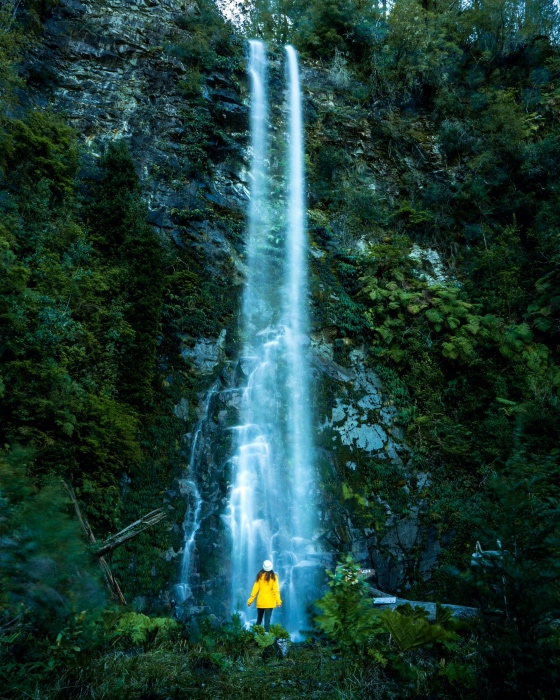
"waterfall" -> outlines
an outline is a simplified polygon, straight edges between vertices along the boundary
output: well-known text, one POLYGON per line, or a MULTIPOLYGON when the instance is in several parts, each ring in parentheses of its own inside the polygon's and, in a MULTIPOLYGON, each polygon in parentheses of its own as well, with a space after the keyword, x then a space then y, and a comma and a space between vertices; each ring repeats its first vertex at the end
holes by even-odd
POLYGON ((297 55, 292 47, 286 47, 288 91, 288 194, 283 240, 272 234, 274 226, 278 227, 279 215, 272 216, 270 186, 266 49, 262 42, 251 40, 249 64, 251 87, 251 185, 247 232, 247 279, 244 291, 242 317, 244 345, 241 363, 245 384, 240 409, 241 425, 236 427, 236 451, 232 461, 232 483, 227 516, 232 538, 231 587, 231 608, 247 619, 246 604, 255 576, 265 559, 271 559, 280 579, 283 606, 272 618, 285 625, 295 638, 306 623, 305 607, 310 598, 308 581, 312 554, 313 504, 314 494, 312 434, 309 400, 309 370, 306 359, 308 338, 307 279, 302 117, 297 55))
POLYGON ((250 41, 250 56, 249 69, 252 91, 250 126, 251 132, 251 180, 248 225, 247 250, 247 280, 244 291, 243 304, 243 329, 247 339, 262 326, 263 320, 269 318, 271 289, 270 278, 270 260, 266 250, 270 228, 269 196, 270 182, 268 163, 269 140, 268 135, 268 124, 269 116, 267 86, 267 61, 265 45, 259 41, 250 41))
MULTIPOLYGON (((287 45, 288 137, 288 180, 287 241, 284 296, 283 303, 288 374, 288 417, 287 436, 288 460, 292 470, 293 486, 293 533, 308 543, 311 537, 314 523, 314 466, 309 384, 310 373, 306 352, 309 340, 307 265, 307 245, 304 167, 304 156, 301 93, 297 53, 293 47, 287 45)), ((291 604, 288 623, 291 628, 305 623, 305 595, 301 589, 307 582, 303 580, 296 581, 293 570, 289 581, 292 588, 290 593, 291 604)))
POLYGON ((191 583, 192 561, 196 536, 201 525, 202 498, 197 483, 197 468, 199 439, 205 423, 208 418, 211 402, 218 388, 220 382, 216 382, 207 393, 204 401, 202 414, 194 430, 191 442, 191 448, 187 474, 187 478, 179 480, 181 491, 186 497, 187 507, 183 524, 184 540, 180 582, 176 586, 176 590, 179 604, 182 605, 192 597, 191 583))

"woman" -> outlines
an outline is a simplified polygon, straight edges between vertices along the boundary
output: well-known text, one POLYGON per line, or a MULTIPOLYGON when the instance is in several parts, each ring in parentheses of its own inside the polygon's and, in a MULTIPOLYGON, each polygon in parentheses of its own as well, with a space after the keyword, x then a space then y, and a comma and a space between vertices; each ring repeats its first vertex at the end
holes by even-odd
POLYGON ((271 561, 265 560, 262 568, 257 575, 252 591, 251 595, 247 603, 249 608, 258 593, 257 604, 257 624, 261 625, 264 615, 264 622, 265 632, 269 631, 272 610, 276 607, 280 607, 282 603, 280 596, 278 577, 273 570, 273 565, 271 561))

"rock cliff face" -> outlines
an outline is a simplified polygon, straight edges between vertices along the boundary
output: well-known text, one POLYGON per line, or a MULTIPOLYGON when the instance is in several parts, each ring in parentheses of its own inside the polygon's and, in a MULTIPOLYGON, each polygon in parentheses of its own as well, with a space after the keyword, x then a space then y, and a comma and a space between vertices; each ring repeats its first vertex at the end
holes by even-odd
MULTIPOLYGON (((247 196, 247 175, 243 160, 246 143, 247 109, 242 102, 239 84, 234 76, 215 72, 208 76, 204 96, 217 128, 236 138, 225 145, 218 137, 209 147, 215 167, 212 179, 205 182, 189 176, 184 157, 185 112, 190 108, 180 81, 188 73, 185 65, 166 51, 167 44, 190 41, 189 32, 180 28, 177 22, 182 15, 199 12, 196 5, 173 0, 138 2, 93 0, 83 3, 72 0, 63 0, 45 24, 44 41, 30 67, 30 82, 40 77, 41 90, 33 95, 39 106, 53 105, 56 110, 63 111, 68 122, 82 137, 87 155, 97 158, 108 140, 127 139, 141 175, 150 212, 150 223, 182 245, 175 214, 203 199, 242 214, 247 196)), ((227 249, 226 241, 215 239, 208 231, 208 242, 227 249)))
MULTIPOLYGON (((221 70, 207 72, 201 90, 203 109, 213 128, 200 135, 209 164, 205 172, 192 171, 192 146, 199 134, 183 81, 189 79, 189 70, 169 47, 192 40, 190 33, 179 25, 181 16, 200 12, 196 5, 173 0, 62 1, 46 24, 44 42, 28 68, 35 103, 62 111, 84 141, 84 170, 90 170, 109 139, 127 139, 141 175, 151 223, 161 233, 163 245, 172 246, 178 258, 194 256, 201 262, 201 274, 221 280, 238 307, 244 275, 242 229, 248 194, 248 113, 243 71, 221 70)), ((353 551, 363 566, 376 568, 375 584, 384 590, 398 593, 420 577, 428 577, 441 549, 435 532, 421 522, 430 477, 409 468, 410 452, 395 421, 396 410, 388 399, 363 341, 342 337, 336 326, 317 311, 310 346, 314 376, 319 478, 316 500, 321 524, 316 536, 328 564, 334 551, 353 551), (391 483, 393 497, 391 505, 379 488, 371 503, 356 495, 351 484, 368 473, 375 494, 377 473, 379 484, 391 483)), ((182 552, 184 502, 192 508, 187 480, 196 480, 202 499, 201 522, 195 541, 192 602, 209 606, 214 612, 227 614, 227 571, 228 532, 224 523, 232 450, 231 427, 237 423, 242 375, 238 366, 237 322, 235 316, 226 327, 215 322, 213 335, 175 328, 174 358, 162 357, 181 441, 181 468, 170 471, 165 500, 170 509, 173 538, 171 548, 162 555, 169 564, 168 598, 172 598, 182 552), (200 435, 193 449, 196 425, 200 435)), ((340 284, 328 282, 329 255, 344 242, 344 226, 320 226, 319 215, 311 211, 312 292, 316 308, 339 302, 340 284)), ((397 185, 390 177, 390 164, 376 156, 369 140, 376 121, 342 105, 346 121, 347 148, 357 162, 374 159, 371 187, 385 187, 388 197, 397 185)), ((304 69, 308 131, 311 160, 317 156, 317 145, 336 111, 329 80, 319 69, 304 69)))

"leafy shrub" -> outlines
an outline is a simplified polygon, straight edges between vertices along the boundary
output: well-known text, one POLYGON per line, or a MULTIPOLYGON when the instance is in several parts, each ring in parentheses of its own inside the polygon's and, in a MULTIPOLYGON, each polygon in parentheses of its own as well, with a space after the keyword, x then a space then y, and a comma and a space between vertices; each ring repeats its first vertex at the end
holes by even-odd
POLYGON ((232 616, 230 621, 218 627, 213 627, 208 620, 202 622, 202 627, 205 640, 212 640, 212 650, 216 646, 220 647, 226 656, 235 659, 241 657, 245 652, 248 645, 252 643, 254 638, 252 631, 246 629, 241 619, 240 615, 237 613, 232 616))
POLYGON ((369 638, 381 625, 378 614, 373 608, 368 586, 360 572, 360 568, 349 554, 343 561, 338 563, 334 572, 327 572, 329 579, 328 583, 330 590, 314 604, 323 612, 315 617, 315 622, 319 629, 323 632, 339 646, 344 653, 361 651, 369 638))
POLYGON ((270 625, 270 633, 277 639, 290 639, 290 635, 288 631, 279 624, 278 623, 274 623, 270 625))
POLYGON ((258 646, 263 650, 273 645, 275 641, 275 636, 270 632, 266 632, 264 628, 260 625, 256 625, 253 627, 254 635, 254 639, 258 646))
POLYGON ((0 451, 0 682, 4 692, 31 689, 42 678, 83 663, 88 653, 99 642, 95 627, 96 612, 106 601, 98 580, 100 572, 92 564, 82 538, 78 521, 67 513, 69 500, 60 481, 50 478, 41 487, 35 486, 26 473, 33 460, 31 451, 16 447, 0 451))
POLYGON ((259 648, 263 649, 263 650, 273 645, 277 639, 290 639, 290 634, 279 624, 275 623, 270 626, 269 632, 266 632, 262 625, 254 625, 252 629, 254 635, 254 639, 259 648))
POLYGON ((0 151, 0 166, 4 174, 10 173, 9 184, 22 196, 27 188, 32 188, 42 180, 48 183, 49 189, 55 197, 59 198, 73 193, 75 179, 79 163, 79 154, 74 131, 58 116, 49 112, 31 111, 21 120, 15 120, 9 123, 0 151))
POLYGON ((162 244, 154 230, 148 225, 146 206, 141 197, 139 181, 135 166, 124 141, 110 143, 100 162, 101 178, 93 188, 93 200, 87 209, 92 239, 101 253, 119 268, 112 293, 122 303, 124 320, 128 327, 128 337, 122 337, 123 344, 119 365, 119 395, 130 403, 137 406, 148 403, 153 395, 152 378, 154 370, 164 283, 162 244))
POLYGON ((545 458, 526 454, 518 446, 500 473, 489 481, 493 497, 473 520, 472 527, 485 544, 500 542, 499 555, 483 566, 472 566, 462 575, 470 585, 473 597, 480 609, 484 627, 479 652, 486 663, 486 676, 495 687, 510 682, 526 697, 551 696, 559 680, 558 663, 560 652, 558 629, 553 622, 560 616, 557 582, 560 576, 560 563, 556 554, 560 539, 560 496, 557 483, 558 463, 557 450, 545 458))
POLYGON ((169 54, 177 57, 198 69, 208 71, 218 68, 229 68, 235 66, 235 59, 240 53, 240 45, 224 18, 215 5, 208 0, 202 0, 196 4, 190 4, 188 12, 178 18, 178 26, 189 33, 186 40, 168 43, 166 47, 169 54))

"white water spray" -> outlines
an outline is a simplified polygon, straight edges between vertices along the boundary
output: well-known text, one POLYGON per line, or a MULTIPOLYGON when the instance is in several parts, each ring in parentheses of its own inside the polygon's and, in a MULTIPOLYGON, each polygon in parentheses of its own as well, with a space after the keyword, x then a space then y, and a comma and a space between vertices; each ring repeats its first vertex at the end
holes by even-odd
POLYGON ((254 578, 264 559, 271 558, 279 577, 284 604, 280 616, 276 612, 273 619, 284 624, 295 638, 306 623, 305 606, 309 599, 310 556, 314 555, 311 540, 313 527, 314 473, 309 391, 309 370, 306 357, 308 337, 307 278, 302 118, 297 55, 292 47, 287 47, 288 111, 288 200, 285 244, 281 249, 274 245, 271 230, 268 160, 268 135, 267 67, 265 47, 260 41, 250 41, 252 178, 247 247, 247 278, 243 302, 244 353, 241 365, 247 378, 240 411, 243 424, 237 427, 237 450, 233 462, 233 481, 228 515, 232 538, 232 611, 244 611, 254 578))

